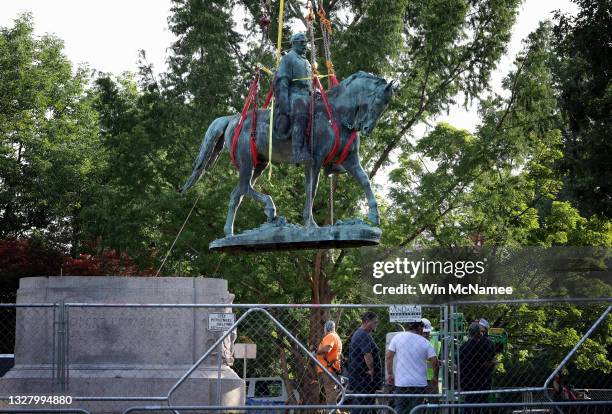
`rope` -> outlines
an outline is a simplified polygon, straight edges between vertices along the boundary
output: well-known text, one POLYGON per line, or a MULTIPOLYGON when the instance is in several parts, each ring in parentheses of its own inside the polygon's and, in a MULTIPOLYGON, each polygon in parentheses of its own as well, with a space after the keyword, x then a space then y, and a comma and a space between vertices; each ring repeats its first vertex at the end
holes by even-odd
POLYGON ((331 21, 327 19, 326 15, 322 2, 319 2, 319 8, 318 12, 321 28, 323 43, 323 47, 326 65, 329 78, 328 81, 328 87, 331 88, 338 85, 337 79, 335 75, 334 67, 331 59, 330 44, 330 37, 332 33, 332 26, 331 21))
POLYGON ((179 237, 182 232, 192 213, 194 209, 202 194, 202 192, 196 199, 187 217, 183 223, 171 246, 168 251, 165 257, 155 275, 156 278, 165 264, 169 256, 179 237))
POLYGON ((330 195, 329 199, 330 211, 330 225, 332 225, 333 227, 334 221, 334 200, 335 184, 334 174, 330 174, 330 195))

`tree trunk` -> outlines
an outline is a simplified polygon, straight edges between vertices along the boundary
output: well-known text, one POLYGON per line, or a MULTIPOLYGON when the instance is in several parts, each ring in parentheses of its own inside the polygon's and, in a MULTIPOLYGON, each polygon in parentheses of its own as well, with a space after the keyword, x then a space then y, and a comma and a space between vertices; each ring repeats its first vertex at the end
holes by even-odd
MULTIPOLYGON (((311 289, 312 305, 329 304, 334 296, 330 289, 329 281, 325 268, 329 261, 329 250, 319 250, 315 253, 311 289)), ((330 308, 319 308, 315 306, 310 309, 309 321, 308 344, 309 351, 316 351, 324 333, 324 325, 326 321, 330 319, 330 308)), ((310 361, 308 364, 315 369, 307 369, 304 373, 304 378, 303 385, 300 391, 304 393, 302 400, 305 404, 317 404, 324 403, 320 390, 319 381, 314 362, 310 361)))
POLYGON ((289 373, 285 351, 285 350, 281 342, 277 341, 279 356, 281 364, 282 374, 282 378, 286 388, 288 395, 287 405, 298 404, 299 402, 295 399, 293 383, 289 378, 289 373))

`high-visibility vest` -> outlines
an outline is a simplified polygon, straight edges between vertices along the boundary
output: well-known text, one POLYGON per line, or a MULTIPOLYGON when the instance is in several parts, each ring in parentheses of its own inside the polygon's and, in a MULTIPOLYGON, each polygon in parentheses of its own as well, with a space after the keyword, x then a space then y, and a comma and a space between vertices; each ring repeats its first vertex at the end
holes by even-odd
MULTIPOLYGON (((439 333, 430 332, 430 342, 433 348, 436 353, 436 356, 439 357, 441 346, 441 342, 439 339, 439 333)), ((432 381, 434 377, 434 372, 433 367, 431 363, 428 359, 427 364, 427 371, 426 373, 427 377, 427 381, 432 381)))

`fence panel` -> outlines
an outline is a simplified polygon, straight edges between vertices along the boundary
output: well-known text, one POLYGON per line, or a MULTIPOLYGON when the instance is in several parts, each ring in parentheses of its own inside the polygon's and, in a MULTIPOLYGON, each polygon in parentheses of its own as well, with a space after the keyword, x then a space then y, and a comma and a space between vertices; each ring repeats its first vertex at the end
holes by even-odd
POLYGON ((563 402, 548 402, 516 403, 489 403, 469 404, 467 403, 459 405, 451 404, 442 404, 420 405, 413 408, 408 414, 452 414, 456 413, 465 414, 606 414, 612 411, 612 401, 585 401, 563 402))
POLYGON ((609 353, 611 343, 612 320, 609 303, 521 303, 512 302, 492 304, 486 303, 462 303, 450 310, 454 319, 452 336, 454 344, 450 361, 455 382, 454 389, 463 396, 460 401, 471 403, 503 401, 547 400, 551 399, 563 400, 612 399, 612 364, 609 353), (488 330, 476 328, 480 319, 485 319, 490 325, 488 330), (470 325, 474 336, 470 336, 470 325))
POLYGON ((510 301, 505 303, 484 301, 421 306, 420 313, 432 323, 429 338, 399 333, 409 329, 410 322, 390 322, 388 305, 191 305, 136 305, 86 304, 0 305, 0 353, 15 355, 15 366, 0 379, 0 404, 5 408, 9 395, 38 394, 71 395, 79 407, 93 409, 98 401, 119 412, 132 405, 153 401, 203 406, 202 402, 218 407, 236 406, 236 400, 249 406, 284 407, 288 405, 373 404, 393 406, 405 414, 418 403, 533 403, 559 401, 612 401, 612 319, 610 301, 592 302, 568 301, 564 302, 510 301), (329 362, 315 355, 324 335, 326 321, 333 321, 343 347, 339 376, 326 373, 329 362), (391 343, 395 340, 392 371, 398 388, 391 387, 384 357, 391 343), (370 326, 367 333, 360 331, 363 315, 369 312, 377 316, 378 323, 370 326), (435 376, 433 367, 421 364, 424 355, 440 359, 439 373, 435 376), (489 321, 488 340, 480 337, 480 327, 469 325, 482 319, 489 321), (423 380, 419 387, 407 387, 406 375, 423 380), (360 347, 370 351, 371 362, 361 354, 354 350, 360 347), (427 354, 430 342, 434 355, 427 354), (371 374, 368 365, 375 367, 371 374))

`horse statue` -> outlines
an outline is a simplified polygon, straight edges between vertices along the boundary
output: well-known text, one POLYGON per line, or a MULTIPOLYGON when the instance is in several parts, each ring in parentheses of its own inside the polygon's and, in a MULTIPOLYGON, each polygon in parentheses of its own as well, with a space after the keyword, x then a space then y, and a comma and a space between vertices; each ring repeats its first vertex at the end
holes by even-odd
MULTIPOLYGON (((374 75, 360 71, 346 78, 327 93, 329 106, 339 131, 339 145, 333 160, 344 168, 361 186, 365 192, 369 206, 368 219, 375 225, 379 225, 379 216, 377 204, 368 177, 360 163, 359 154, 359 135, 356 131, 363 131, 367 136, 371 133, 390 101, 394 92, 394 84, 374 75)), ((251 141, 251 116, 246 117, 234 149, 235 164, 239 171, 239 183, 231 192, 228 211, 224 231, 226 236, 232 236, 236 212, 244 196, 249 196, 266 206, 264 210, 268 224, 277 220, 275 205, 271 197, 254 189, 255 182, 268 165, 269 123, 270 109, 258 109, 256 118, 255 147, 251 141), (256 161, 253 159, 256 150, 256 161)), ((336 138, 323 100, 318 96, 315 103, 313 136, 310 140, 312 156, 311 164, 305 164, 306 186, 307 197, 303 212, 304 225, 308 228, 317 226, 312 213, 312 203, 317 190, 320 171, 332 151, 336 138)), ((192 174, 182 188, 182 193, 194 186, 204 172, 212 168, 224 147, 232 151, 235 131, 240 119, 240 114, 216 118, 208 128, 193 166, 192 174)), ((275 133, 273 137, 272 163, 292 163, 292 149, 290 139, 283 139, 275 133)))

